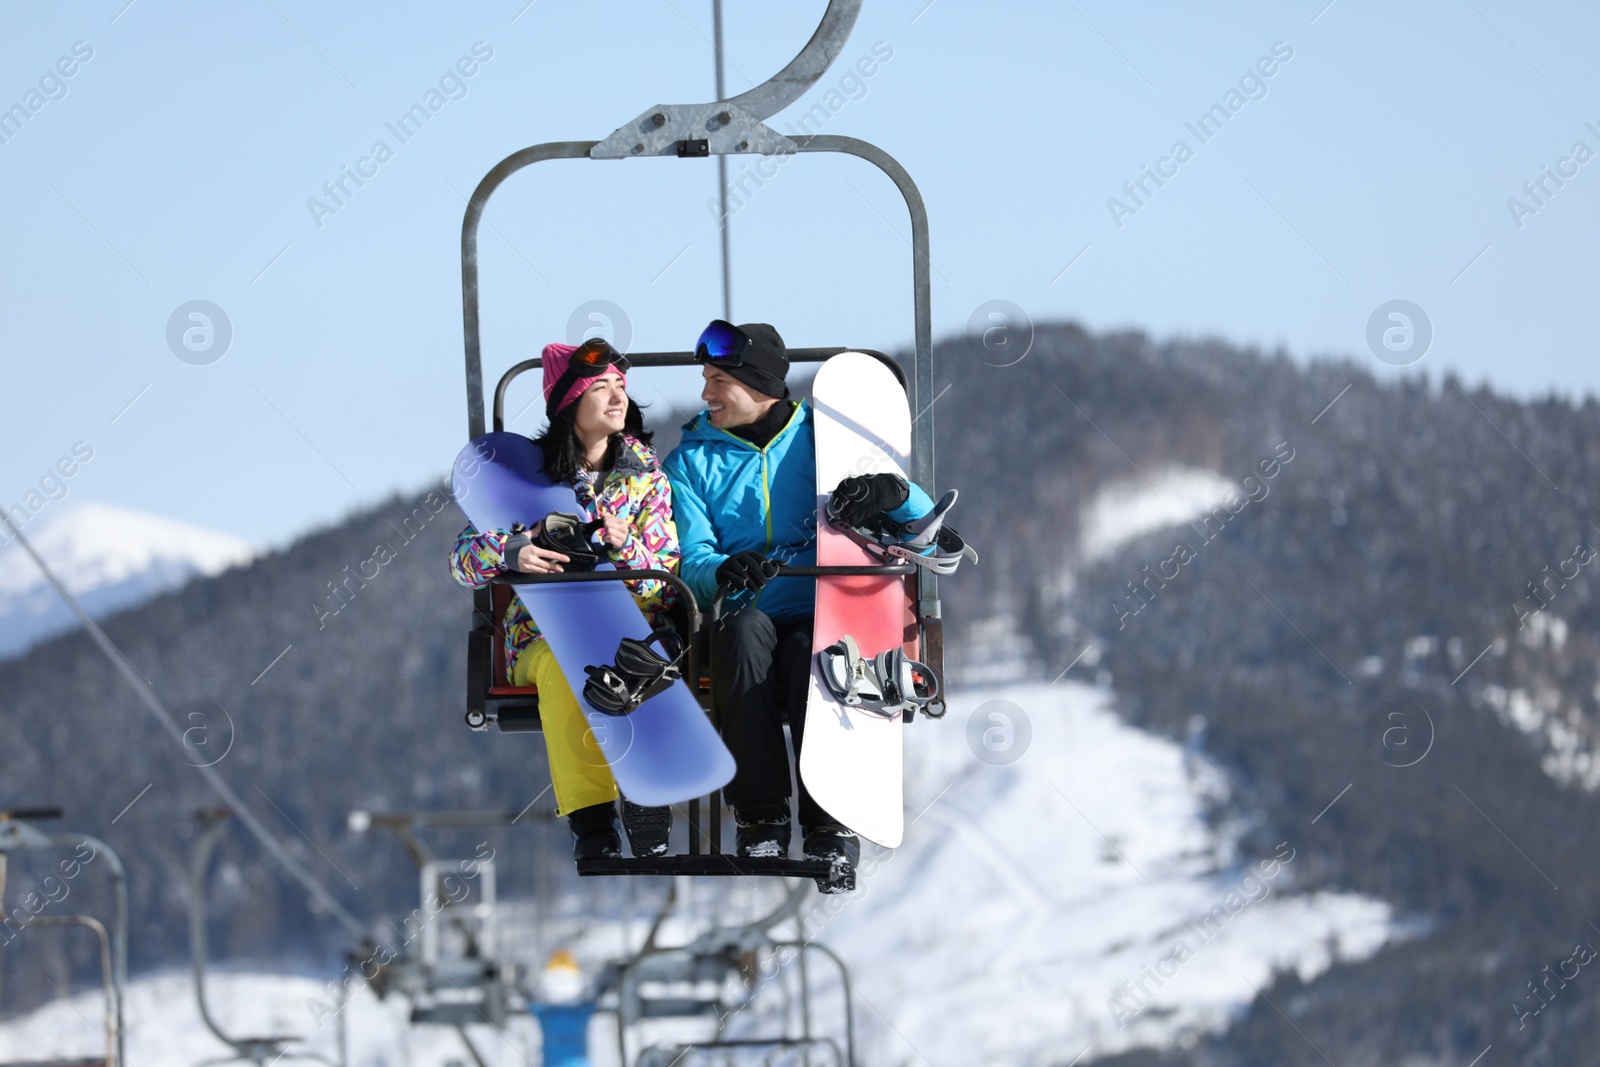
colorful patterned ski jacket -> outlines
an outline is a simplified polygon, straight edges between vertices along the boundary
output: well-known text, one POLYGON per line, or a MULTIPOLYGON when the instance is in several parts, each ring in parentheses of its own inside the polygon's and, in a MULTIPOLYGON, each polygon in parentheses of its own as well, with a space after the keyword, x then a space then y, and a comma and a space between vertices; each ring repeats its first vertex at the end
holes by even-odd
MULTIPOLYGON (((664 469, 671 480, 682 549, 681 575, 693 590, 702 608, 708 607, 717 590, 716 570, 731 554, 750 549, 789 564, 815 566, 817 513, 815 433, 809 401, 802 401, 782 430, 763 448, 709 424, 709 413, 703 411, 683 427, 681 442, 666 459, 664 469)), ((815 581, 803 578, 779 578, 767 583, 755 596, 743 592, 728 598, 729 610, 753 605, 777 621, 793 621, 815 613, 815 581)), ((928 514, 933 501, 913 482, 906 503, 887 514, 900 523, 928 514)))
MULTIPOLYGON (((614 468, 598 475, 582 471, 573 487, 584 520, 594 519, 601 507, 629 522, 629 537, 621 547, 607 550, 618 569, 657 569, 677 573, 679 565, 679 546, 673 514, 672 488, 650 446, 626 434, 614 468)), ((453 578, 464 587, 480 588, 509 569, 504 561, 504 545, 510 534, 508 530, 478 531, 469 524, 459 535, 449 564, 453 578)), ((511 678, 519 655, 542 636, 519 599, 513 598, 503 620, 507 673, 511 678)), ((644 579, 625 583, 654 628, 668 625, 667 612, 679 599, 675 588, 658 580, 644 579)))

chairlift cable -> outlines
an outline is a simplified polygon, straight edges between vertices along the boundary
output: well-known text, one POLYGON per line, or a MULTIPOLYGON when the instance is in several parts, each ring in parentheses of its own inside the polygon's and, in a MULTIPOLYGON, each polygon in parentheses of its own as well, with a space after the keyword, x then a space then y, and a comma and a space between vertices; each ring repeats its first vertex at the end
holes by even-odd
MULTIPOLYGON (((725 321, 732 322, 731 297, 730 232, 727 175, 727 155, 719 153, 716 158, 719 201, 719 222, 721 253, 721 269, 723 316, 725 321)), ((713 42, 715 57, 715 99, 721 101, 725 99, 724 49, 721 0, 713 0, 713 42)))
MULTIPOLYGON (((82 621, 96 644, 158 722, 181 747, 184 743, 182 731, 167 708, 155 694, 150 684, 105 634, 64 587, 8 515, 0 511, 0 520, 39 569, 48 583, 82 621)), ((305 868, 297 862, 249 809, 212 765, 195 767, 261 843, 313 897, 358 938, 365 936, 366 928, 305 868)))

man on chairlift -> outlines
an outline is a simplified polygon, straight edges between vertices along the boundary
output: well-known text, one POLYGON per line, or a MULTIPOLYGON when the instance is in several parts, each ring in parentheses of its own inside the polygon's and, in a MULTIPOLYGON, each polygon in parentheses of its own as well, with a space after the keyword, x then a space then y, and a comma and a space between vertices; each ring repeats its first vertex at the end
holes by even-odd
MULTIPOLYGON (((798 768, 811 670, 815 580, 776 576, 779 565, 815 566, 817 538, 815 437, 810 405, 791 400, 785 380, 789 367, 785 343, 773 326, 715 321, 703 331, 696 348, 707 407, 684 427, 682 440, 663 465, 674 491, 674 509, 682 554, 680 574, 707 608, 721 585, 729 591, 722 620, 712 638, 711 677, 724 740, 737 761, 737 773, 723 792, 735 815, 738 856, 787 858, 791 840, 790 802, 793 791, 782 726, 787 715, 798 768)), ((845 478, 832 498, 843 521, 858 526, 882 512, 897 523, 909 523, 930 513, 933 503, 919 487, 891 473, 845 478)), ((805 858, 829 862, 836 875, 818 886, 826 893, 852 890, 860 849, 857 836, 821 808, 800 781, 798 807, 805 858)))

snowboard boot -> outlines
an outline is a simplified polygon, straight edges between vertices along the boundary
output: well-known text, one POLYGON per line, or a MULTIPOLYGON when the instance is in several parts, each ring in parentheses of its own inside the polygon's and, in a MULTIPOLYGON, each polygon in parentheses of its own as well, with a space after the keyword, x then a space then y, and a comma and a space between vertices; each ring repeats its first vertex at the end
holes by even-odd
POLYGON ((643 807, 623 798, 621 807, 623 826, 634 858, 660 857, 667 855, 671 825, 671 807, 643 807))
POLYGON ((574 838, 573 855, 575 861, 582 861, 618 857, 621 853, 621 841, 617 830, 615 805, 611 801, 575 810, 568 815, 568 822, 574 838))
POLYGON ((736 839, 736 853, 739 858, 787 858, 791 836, 790 816, 787 800, 746 805, 735 809, 736 839))
POLYGON ((856 884, 856 868, 860 858, 860 845, 857 836, 842 826, 835 824, 826 824, 807 829, 804 841, 804 857, 809 860, 822 860, 830 863, 831 869, 829 876, 815 879, 818 889, 822 894, 836 894, 854 891, 856 884))

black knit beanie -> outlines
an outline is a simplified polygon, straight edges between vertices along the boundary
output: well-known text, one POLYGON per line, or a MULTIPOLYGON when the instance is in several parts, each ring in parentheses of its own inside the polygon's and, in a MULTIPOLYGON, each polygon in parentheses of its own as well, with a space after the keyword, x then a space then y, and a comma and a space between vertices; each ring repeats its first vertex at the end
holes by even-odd
POLYGON ((764 395, 778 399, 785 399, 789 393, 785 381, 789 366, 785 343, 777 331, 770 325, 762 323, 739 324, 738 329, 750 337, 751 345, 741 354, 742 366, 714 364, 730 376, 764 395))

